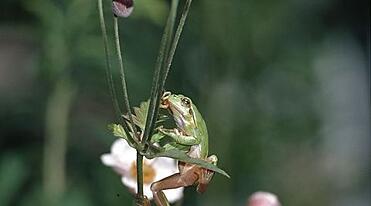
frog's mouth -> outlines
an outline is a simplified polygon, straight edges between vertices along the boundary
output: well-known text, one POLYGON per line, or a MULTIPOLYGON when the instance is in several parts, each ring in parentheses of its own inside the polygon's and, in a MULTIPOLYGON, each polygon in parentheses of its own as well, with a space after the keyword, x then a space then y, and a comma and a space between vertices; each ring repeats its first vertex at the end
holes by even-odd
POLYGON ((169 109, 170 113, 173 115, 174 115, 174 111, 175 112, 183 116, 183 118, 186 114, 179 106, 175 104, 171 104, 171 101, 170 103, 169 99, 171 95, 171 92, 167 91, 166 93, 165 91, 161 98, 161 100, 160 107, 165 109, 169 109))

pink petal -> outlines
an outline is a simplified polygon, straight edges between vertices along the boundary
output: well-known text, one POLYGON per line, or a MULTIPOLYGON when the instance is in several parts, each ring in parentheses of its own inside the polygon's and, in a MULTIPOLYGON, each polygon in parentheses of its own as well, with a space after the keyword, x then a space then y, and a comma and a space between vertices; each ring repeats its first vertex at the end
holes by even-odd
POLYGON ((280 203, 276 195, 273 194, 268 192, 255 192, 255 193, 251 195, 248 201, 248 206, 280 206, 280 203))

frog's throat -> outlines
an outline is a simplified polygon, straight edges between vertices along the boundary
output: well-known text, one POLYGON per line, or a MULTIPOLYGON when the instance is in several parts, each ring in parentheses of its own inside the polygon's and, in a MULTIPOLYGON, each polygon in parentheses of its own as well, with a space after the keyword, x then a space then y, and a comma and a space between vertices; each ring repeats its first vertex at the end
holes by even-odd
MULTIPOLYGON (((172 104, 170 108, 174 108, 178 113, 184 117, 188 114, 184 112, 183 113, 182 109, 177 106, 178 105, 172 104)), ((169 105, 170 107, 170 104, 169 105)))

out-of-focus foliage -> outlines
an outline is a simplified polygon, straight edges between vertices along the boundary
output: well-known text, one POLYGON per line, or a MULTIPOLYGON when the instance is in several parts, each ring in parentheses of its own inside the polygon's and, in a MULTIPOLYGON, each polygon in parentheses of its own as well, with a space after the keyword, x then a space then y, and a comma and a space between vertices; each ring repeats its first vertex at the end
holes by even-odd
MULTIPOLYGON (((281 1, 265 0, 255 1, 237 0, 221 1, 203 0, 193 3, 166 87, 170 91, 190 96, 198 106, 208 125, 211 153, 218 154, 220 165, 230 173, 231 180, 216 174, 205 195, 197 195, 192 187, 186 190, 183 205, 244 205, 248 196, 258 190, 266 190, 277 194, 283 204, 304 206, 321 205, 347 205, 362 206, 370 204, 369 163, 370 159, 369 60, 369 1, 352 2, 341 0, 308 1, 292 0, 281 1)), ((130 205, 132 198, 118 176, 101 164, 99 156, 108 151, 114 138, 105 126, 115 120, 104 74, 104 56, 95 1, 85 0, 17 0, 1 0, 0 8, 0 205, 43 205, 48 192, 45 188, 45 159, 53 159, 58 151, 45 152, 49 134, 66 136, 64 163, 54 161, 65 170, 64 191, 58 198, 57 205, 130 205), (49 129, 66 119, 65 131, 49 129), (57 96, 70 103, 60 106, 52 103, 57 96)), ((120 21, 124 58, 127 70, 129 93, 132 105, 137 105, 149 97, 152 73, 169 2, 164 0, 136 0, 134 12, 130 18, 120 21)), ((105 0, 105 8, 109 31, 112 35, 112 20, 109 15, 111 1, 105 0)), ((114 78, 119 81, 117 69, 114 78)))
POLYGON ((0 163, 0 182, 2 183, 0 189, 1 194, 0 198, 0 202, 5 205, 9 205, 11 201, 14 196, 20 188, 20 187, 25 180, 26 172, 27 174, 27 169, 24 162, 21 161, 23 160, 16 155, 11 155, 7 154, 9 155, 4 155, 0 163))

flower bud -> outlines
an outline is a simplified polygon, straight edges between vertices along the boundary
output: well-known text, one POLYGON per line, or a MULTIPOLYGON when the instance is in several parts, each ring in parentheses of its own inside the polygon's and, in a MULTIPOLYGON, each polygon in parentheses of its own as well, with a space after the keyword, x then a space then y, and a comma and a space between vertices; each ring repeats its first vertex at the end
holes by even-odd
POLYGON ((121 17, 128 17, 132 13, 134 4, 133 0, 113 0, 112 5, 112 10, 115 15, 121 17))
POLYGON ((248 201, 247 206, 279 206, 281 205, 276 195, 266 192, 255 192, 255 193, 251 195, 248 201))

